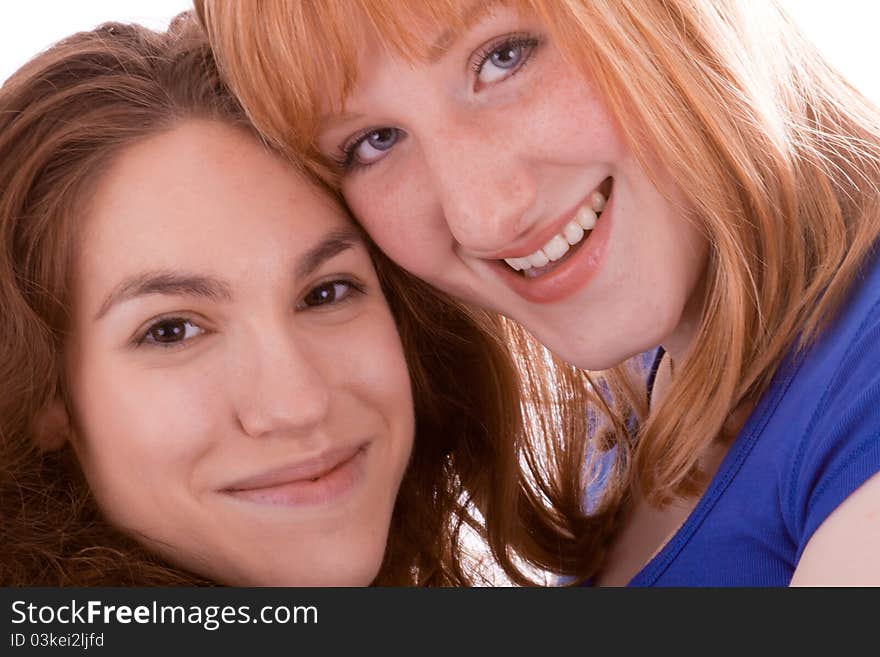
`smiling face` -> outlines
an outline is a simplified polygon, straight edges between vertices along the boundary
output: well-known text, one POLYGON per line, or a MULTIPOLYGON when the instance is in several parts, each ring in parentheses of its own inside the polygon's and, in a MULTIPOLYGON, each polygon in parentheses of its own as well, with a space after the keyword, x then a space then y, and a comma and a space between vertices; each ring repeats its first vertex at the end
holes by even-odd
POLYGON ((381 248, 403 267, 444 290, 517 319, 556 354, 584 369, 605 369, 660 343, 676 355, 686 350, 700 318, 701 283, 708 248, 683 198, 659 164, 647 171, 627 145, 593 83, 568 63, 538 18, 501 5, 489 6, 436 59, 410 65, 374 41, 361 55, 357 83, 341 114, 326 113, 319 137, 319 148, 342 167, 342 190, 352 210, 381 248))
POLYGON ((341 209, 245 133, 217 123, 190 122, 127 148, 102 178, 87 207, 75 264, 74 313, 67 355, 67 375, 72 407, 72 442, 98 504, 112 522, 175 563, 228 585, 366 585, 380 567, 395 497, 412 448, 414 424, 410 382, 395 324, 380 290, 366 247, 341 209))

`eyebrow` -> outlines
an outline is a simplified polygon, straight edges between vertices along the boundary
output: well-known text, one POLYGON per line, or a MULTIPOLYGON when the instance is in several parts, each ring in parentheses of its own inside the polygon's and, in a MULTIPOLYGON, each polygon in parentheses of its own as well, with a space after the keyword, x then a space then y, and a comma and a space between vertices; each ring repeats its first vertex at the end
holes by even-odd
POLYGON ((332 231, 316 245, 310 249, 298 259, 295 271, 297 278, 304 278, 315 272, 323 263, 358 244, 363 245, 363 238, 359 230, 354 225, 345 228, 332 231))
MULTIPOLYGON (((95 321, 100 320, 113 306, 138 297, 157 294, 194 297, 227 302, 232 300, 233 296, 230 284, 220 278, 182 271, 164 270, 156 270, 139 273, 127 278, 115 287, 107 296, 94 317, 95 321)), ((307 277, 320 267, 323 263, 358 244, 363 244, 363 238, 355 226, 330 232, 321 241, 299 257, 295 266, 295 273, 297 278, 307 277)))
MULTIPOLYGON (((429 48, 428 63, 434 63, 442 57, 454 44, 461 36, 460 32, 447 27, 433 42, 429 48)), ((499 4, 499 0, 489 2, 474 2, 465 10, 463 15, 461 31, 465 31, 470 29, 484 16, 489 13, 499 4)))
POLYGON ((231 301, 232 294, 228 284, 218 278, 185 272, 163 270, 143 272, 127 278, 113 289, 103 302, 94 319, 96 321, 102 318, 113 306, 134 298, 155 294, 196 297, 222 301, 231 301))

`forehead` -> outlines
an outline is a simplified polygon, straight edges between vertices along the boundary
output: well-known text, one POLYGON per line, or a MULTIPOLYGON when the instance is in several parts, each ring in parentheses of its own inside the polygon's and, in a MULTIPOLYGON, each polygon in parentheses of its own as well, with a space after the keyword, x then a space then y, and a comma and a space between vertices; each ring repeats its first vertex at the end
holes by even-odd
POLYGON ((241 261, 242 267, 280 252, 284 257, 303 251, 329 230, 348 225, 347 217, 328 195, 273 154, 249 134, 232 127, 212 122, 190 122, 149 138, 123 150, 100 179, 86 209, 80 240, 80 271, 108 276, 145 267, 201 267, 208 269, 241 261))

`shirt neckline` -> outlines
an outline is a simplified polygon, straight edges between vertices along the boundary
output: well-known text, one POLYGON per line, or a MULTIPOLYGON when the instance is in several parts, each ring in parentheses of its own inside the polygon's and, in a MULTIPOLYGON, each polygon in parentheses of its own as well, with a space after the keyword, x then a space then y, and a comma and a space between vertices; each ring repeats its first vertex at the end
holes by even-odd
MULTIPOLYGON (((640 587, 653 585, 672 563, 710 513, 712 509, 732 481, 761 435, 768 421, 795 377, 802 359, 796 359, 793 351, 784 358, 766 391, 762 396, 737 435, 705 492, 681 526, 644 566, 630 580, 626 586, 640 587)), ((648 396, 649 402, 658 367, 664 352, 660 346, 648 380, 648 396)))

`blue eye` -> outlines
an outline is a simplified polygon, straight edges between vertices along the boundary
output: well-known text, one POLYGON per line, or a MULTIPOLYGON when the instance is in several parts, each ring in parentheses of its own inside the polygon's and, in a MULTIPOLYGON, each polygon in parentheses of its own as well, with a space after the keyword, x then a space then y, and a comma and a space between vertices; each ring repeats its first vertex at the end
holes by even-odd
POLYGON ((354 293, 363 292, 364 289, 350 281, 344 280, 336 280, 323 283, 313 288, 303 297, 302 301, 299 305, 300 309, 318 308, 324 306, 328 306, 340 303, 347 300, 354 293))
POLYGON ((477 75, 477 81, 481 84, 492 84, 515 74, 527 61, 538 43, 537 38, 524 36, 512 36, 506 38, 500 43, 496 42, 479 51, 477 58, 473 67, 477 75))
POLYGON ((503 69, 509 69, 513 68, 519 63, 522 58, 524 50, 521 45, 507 46, 493 51, 489 58, 490 62, 497 67, 503 69))
POLYGON ((203 334, 205 330, 194 323, 183 318, 170 317, 161 319, 150 325, 137 341, 138 345, 145 343, 158 346, 170 346, 177 345, 203 334))
POLYGON ((391 127, 384 127, 376 129, 371 129, 354 140, 342 149, 346 159, 341 163, 344 168, 348 168, 358 165, 369 165, 384 157, 391 148, 402 139, 404 134, 401 130, 391 127))

